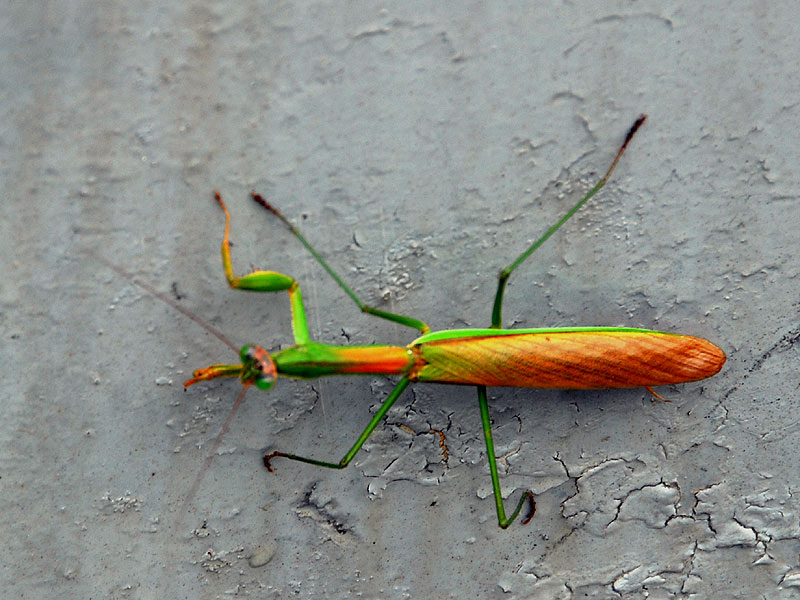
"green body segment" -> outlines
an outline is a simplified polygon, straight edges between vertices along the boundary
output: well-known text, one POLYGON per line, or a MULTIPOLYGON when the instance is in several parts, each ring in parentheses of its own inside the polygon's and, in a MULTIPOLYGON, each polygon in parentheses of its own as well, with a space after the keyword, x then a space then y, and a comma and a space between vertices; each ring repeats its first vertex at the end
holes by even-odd
POLYGON ((381 375, 406 374, 411 371, 413 364, 413 356, 409 348, 388 345, 354 346, 350 347, 330 345, 317 342, 310 342, 306 344, 292 346, 281 350, 271 355, 279 375, 301 379, 310 379, 330 375, 359 374, 381 375))

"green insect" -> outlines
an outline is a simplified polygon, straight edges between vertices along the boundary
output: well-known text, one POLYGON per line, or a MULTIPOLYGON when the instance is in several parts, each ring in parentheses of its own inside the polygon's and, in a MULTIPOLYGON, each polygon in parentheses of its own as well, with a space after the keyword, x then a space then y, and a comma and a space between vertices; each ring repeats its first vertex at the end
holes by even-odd
POLYGON ((414 318, 377 309, 363 303, 304 237, 277 209, 255 193, 252 198, 279 218, 363 312, 418 330, 421 335, 406 346, 379 345, 359 346, 337 346, 311 341, 299 283, 293 278, 279 272, 258 270, 239 277, 233 271, 229 238, 231 217, 218 191, 214 195, 226 217, 222 251, 223 268, 231 288, 260 292, 287 291, 290 299, 294 344, 271 354, 259 345, 245 345, 240 352, 241 364, 216 364, 196 371, 185 386, 221 377, 237 377, 246 388, 252 384, 265 391, 271 388, 278 376, 306 379, 344 374, 397 375, 401 378, 353 445, 337 463, 275 450, 263 458, 267 468, 273 472, 271 461, 279 457, 337 470, 347 466, 408 385, 413 382, 464 384, 476 386, 499 526, 506 529, 519 515, 527 498, 531 510, 522 523, 529 522, 535 511, 534 494, 525 489, 510 516, 506 517, 498 475, 485 386, 569 389, 646 388, 657 386, 700 380, 718 373, 726 359, 724 352, 709 341, 697 337, 640 329, 612 327, 573 327, 530 329, 502 329, 502 299, 509 276, 605 184, 637 130, 647 118, 642 114, 634 123, 605 175, 587 194, 500 274, 489 328, 448 330, 432 332, 427 324, 414 318))

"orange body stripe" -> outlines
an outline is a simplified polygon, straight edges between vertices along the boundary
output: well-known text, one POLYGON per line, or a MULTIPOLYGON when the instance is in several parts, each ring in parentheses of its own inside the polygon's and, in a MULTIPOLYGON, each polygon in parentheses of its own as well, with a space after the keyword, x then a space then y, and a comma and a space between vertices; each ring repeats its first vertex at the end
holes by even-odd
POLYGON ((439 340, 419 343, 413 348, 421 359, 409 375, 416 381, 475 385, 565 389, 594 389, 639 387, 672 384, 704 379, 718 373, 727 358, 720 348, 704 339, 690 336, 647 331, 576 331, 572 332, 549 332, 439 340))

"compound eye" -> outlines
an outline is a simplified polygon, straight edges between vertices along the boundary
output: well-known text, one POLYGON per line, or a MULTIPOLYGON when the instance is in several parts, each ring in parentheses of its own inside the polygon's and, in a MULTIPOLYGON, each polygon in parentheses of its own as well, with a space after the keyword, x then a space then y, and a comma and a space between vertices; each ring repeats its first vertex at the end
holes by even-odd
POLYGON ((257 347, 258 346, 250 345, 249 344, 242 347, 240 351, 240 360, 244 363, 248 364, 254 361, 254 352, 257 347))
POLYGON ((275 377, 271 376, 260 375, 256 377, 255 384, 260 390, 269 390, 273 386, 275 381, 275 377))

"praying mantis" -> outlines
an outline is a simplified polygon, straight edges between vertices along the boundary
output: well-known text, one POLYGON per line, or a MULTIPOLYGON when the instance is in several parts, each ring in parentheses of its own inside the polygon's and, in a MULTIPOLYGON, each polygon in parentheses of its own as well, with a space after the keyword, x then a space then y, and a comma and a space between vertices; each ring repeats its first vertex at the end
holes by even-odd
POLYGON ((184 386, 224 377, 237 377, 245 388, 254 385, 263 391, 271 388, 279 376, 303 379, 349 374, 396 375, 401 377, 352 446, 337 463, 275 450, 264 457, 264 464, 271 473, 273 459, 282 458, 337 470, 347 466, 410 383, 437 383, 471 385, 476 387, 499 527, 506 529, 519 515, 527 499, 531 509, 521 523, 528 524, 536 510, 533 491, 525 488, 510 515, 506 515, 498 474, 486 390, 487 386, 502 386, 580 390, 644 387, 657 396, 650 386, 675 384, 705 379, 719 372, 726 359, 724 352, 710 341, 692 336, 625 327, 568 327, 525 329, 502 329, 502 306, 505 287, 511 274, 575 213, 605 185, 633 137, 647 117, 643 114, 634 122, 606 173, 591 190, 500 274, 489 329, 457 329, 432 332, 427 323, 405 315, 384 311, 365 304, 282 213, 256 193, 251 197, 281 221, 362 312, 420 331, 420 336, 405 346, 382 345, 336 346, 311 340, 300 286, 293 277, 273 271, 256 270, 241 276, 234 274, 229 243, 231 216, 218 191, 214 196, 225 216, 225 229, 221 250, 224 273, 231 288, 257 292, 288 292, 294 343, 271 354, 254 343, 241 348, 239 364, 216 364, 196 370, 184 386))

